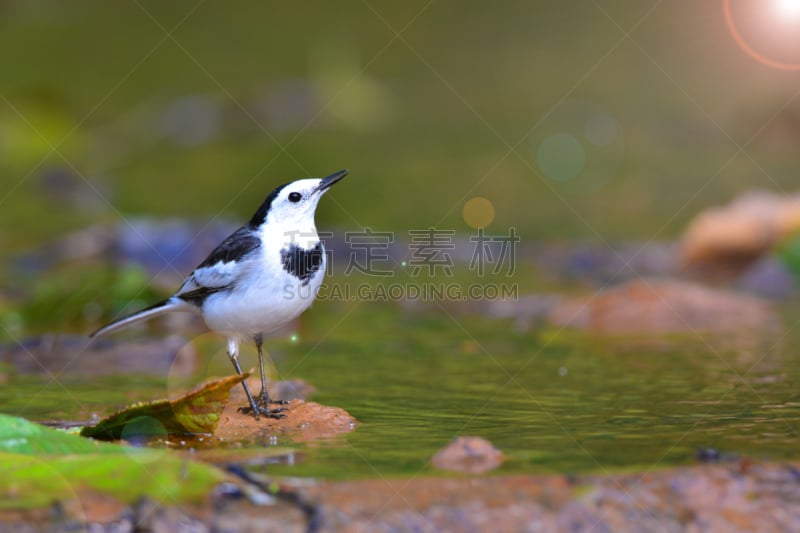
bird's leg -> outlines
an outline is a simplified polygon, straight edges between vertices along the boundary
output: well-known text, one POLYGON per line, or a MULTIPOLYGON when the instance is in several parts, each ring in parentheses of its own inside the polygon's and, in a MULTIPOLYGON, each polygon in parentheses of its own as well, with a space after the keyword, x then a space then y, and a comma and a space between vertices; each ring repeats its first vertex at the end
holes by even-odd
POLYGON ((263 359, 263 348, 262 350, 263 339, 262 335, 258 334, 254 338, 255 343, 257 348, 260 370, 261 384, 262 388, 259 397, 259 405, 268 409, 270 401, 266 381, 264 360, 263 359))
MULTIPOLYGON (((262 389, 258 401, 259 406, 269 410, 269 404, 274 404, 285 405, 289 403, 287 400, 274 400, 270 399, 267 387, 266 380, 264 358, 262 344, 263 346, 263 339, 261 334, 254 336, 254 338, 257 348, 260 368, 262 389)), ((281 412, 287 409, 277 409, 272 412, 281 412)))
POLYGON ((270 409, 270 403, 289 403, 287 402, 271 401, 269 397, 268 390, 266 384, 266 379, 262 346, 262 336, 259 334, 254 337, 258 352, 262 386, 262 390, 258 397, 258 402, 252 401, 250 407, 239 408, 239 411, 247 413, 252 412, 257 420, 259 415, 263 415, 272 418, 279 419, 287 416, 283 413, 288 409, 284 408, 270 409))
MULTIPOLYGON (((238 360, 238 341, 233 338, 228 338, 228 355, 238 375, 242 375, 242 372, 240 364, 238 360)), ((254 398, 250 390, 246 380, 242 380, 242 384, 246 394, 248 401, 250 405, 250 409, 253 413, 255 418, 259 419, 259 410, 254 398)))

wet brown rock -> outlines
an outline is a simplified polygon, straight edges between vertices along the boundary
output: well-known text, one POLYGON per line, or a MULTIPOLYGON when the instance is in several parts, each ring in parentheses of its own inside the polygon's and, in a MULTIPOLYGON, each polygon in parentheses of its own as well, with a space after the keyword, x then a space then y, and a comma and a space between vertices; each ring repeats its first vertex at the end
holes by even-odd
POLYGON ((682 266, 690 271, 721 276, 737 274, 741 272, 780 241, 800 230, 800 194, 782 195, 766 191, 749 191, 740 195, 727 206, 712 208, 702 212, 691 221, 681 241, 680 254, 682 266))
POLYGON ((502 452, 496 448, 487 440, 480 437, 467 436, 456 438, 448 445, 433 456, 432 463, 435 468, 473 474, 480 474, 498 467, 504 459, 502 452))
MULTIPOLYGON (((342 408, 325 406, 300 399, 293 399, 286 407, 286 417, 281 419, 262 418, 255 420, 252 416, 238 412, 238 408, 247 405, 247 400, 242 387, 237 387, 232 390, 230 400, 221 414, 218 427, 214 434, 216 439, 228 441, 264 440, 273 435, 286 435, 298 442, 335 437, 340 434, 355 430, 356 420, 342 408)), ((260 383, 258 379, 251 378, 248 382, 254 394, 260 391, 260 383)), ((284 399, 280 394, 281 390, 275 389, 272 397, 284 399)))
POLYGON ((773 330, 779 319, 771 306, 758 298, 706 287, 695 283, 667 280, 636 280, 601 292, 591 297, 563 301, 552 310, 548 317, 551 324, 585 330, 598 333, 631 334, 699 333, 712 332, 745 332, 773 330))

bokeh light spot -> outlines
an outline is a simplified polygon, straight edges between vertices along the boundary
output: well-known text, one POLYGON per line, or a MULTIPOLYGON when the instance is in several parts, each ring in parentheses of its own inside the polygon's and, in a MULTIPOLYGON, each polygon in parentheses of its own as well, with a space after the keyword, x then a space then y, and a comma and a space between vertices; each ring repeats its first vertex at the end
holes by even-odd
POLYGON ((546 177, 558 181, 567 181, 576 177, 580 174, 584 167, 586 157, 583 145, 574 136, 564 133, 558 133, 545 138, 538 147, 537 160, 540 170, 546 177))
POLYGON ((475 229, 488 227, 494 219, 495 214, 495 210, 491 201, 483 197, 473 197, 464 204, 462 212, 463 218, 467 225, 475 229))
POLYGON ((593 145, 599 147, 611 145, 616 140, 618 133, 617 123, 613 117, 607 114, 597 114, 590 117, 586 122, 584 128, 584 132, 588 141, 593 145))

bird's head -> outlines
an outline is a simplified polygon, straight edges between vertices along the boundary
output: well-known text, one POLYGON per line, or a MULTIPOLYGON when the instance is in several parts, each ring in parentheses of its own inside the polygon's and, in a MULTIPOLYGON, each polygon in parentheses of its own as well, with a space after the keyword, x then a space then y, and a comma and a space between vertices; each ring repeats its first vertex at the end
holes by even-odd
POLYGON ((348 174, 348 170, 342 170, 324 178, 313 178, 303 179, 288 183, 278 187, 270 193, 250 221, 249 226, 253 229, 257 229, 265 223, 271 226, 284 227, 288 230, 303 230, 314 227, 314 214, 319 201, 323 194, 334 184, 341 180, 348 174))

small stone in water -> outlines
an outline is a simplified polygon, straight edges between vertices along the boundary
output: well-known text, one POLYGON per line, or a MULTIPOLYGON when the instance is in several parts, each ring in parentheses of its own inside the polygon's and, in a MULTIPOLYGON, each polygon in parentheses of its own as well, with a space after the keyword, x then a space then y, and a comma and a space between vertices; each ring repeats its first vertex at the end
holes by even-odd
POLYGON ((474 474, 479 474, 498 467, 504 461, 504 455, 487 440, 480 437, 470 436, 466 437, 457 437, 447 446, 439 451, 432 459, 432 463, 435 468, 474 474))

